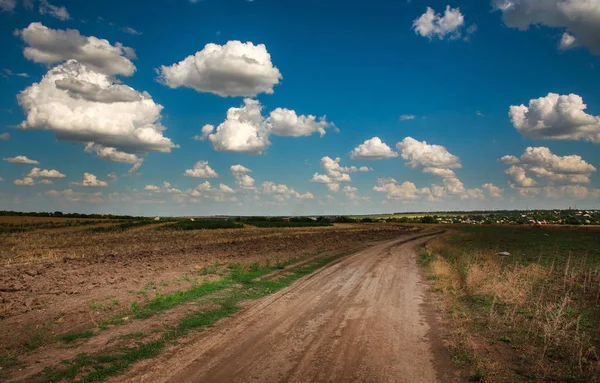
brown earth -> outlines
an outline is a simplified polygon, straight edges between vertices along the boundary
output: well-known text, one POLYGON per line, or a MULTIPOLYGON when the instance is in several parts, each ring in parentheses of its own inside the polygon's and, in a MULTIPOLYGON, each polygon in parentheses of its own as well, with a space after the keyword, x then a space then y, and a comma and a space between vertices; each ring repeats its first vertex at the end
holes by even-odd
POLYGON ((288 288, 260 300, 234 317, 223 320, 185 344, 173 347, 157 359, 140 363, 124 375, 112 380, 119 382, 406 382, 424 383, 461 381, 444 350, 436 330, 434 315, 425 298, 426 286, 416 261, 417 255, 416 248, 429 239, 420 237, 408 242, 405 237, 372 246, 303 278, 288 288))
MULTIPOLYGON (((102 347, 102 341, 128 331, 138 331, 128 325, 94 338, 80 346, 61 351, 55 337, 68 332, 93 329, 99 321, 127 312, 132 302, 144 303, 156 295, 189 288, 202 278, 197 273, 201 267, 237 263, 248 265, 255 262, 281 261, 318 254, 336 254, 366 247, 374 241, 388 240, 419 228, 395 225, 341 225, 322 228, 263 229, 253 228, 192 232, 160 231, 150 227, 129 230, 123 233, 93 233, 85 231, 44 230, 0 236, 0 356, 17 355, 20 370, 34 374, 45 366, 81 351, 90 352, 102 347)), ((2 374, 11 373, 5 368, 2 374)))

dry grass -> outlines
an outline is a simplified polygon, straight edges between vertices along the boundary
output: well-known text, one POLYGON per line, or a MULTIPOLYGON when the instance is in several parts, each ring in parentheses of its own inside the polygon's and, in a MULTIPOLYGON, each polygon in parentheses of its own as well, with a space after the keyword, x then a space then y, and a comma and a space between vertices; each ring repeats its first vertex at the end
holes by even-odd
MULTIPOLYGON (((501 257, 490 243, 495 237, 460 231, 434 240, 427 245, 424 260, 435 287, 441 294, 441 308, 448 314, 452 327, 448 345, 457 363, 470 366, 475 381, 552 381, 595 382, 600 380, 600 362, 597 351, 600 344, 600 263, 596 254, 568 254, 568 249, 557 245, 555 254, 537 254, 537 260, 532 255, 539 249, 527 247, 528 235, 538 235, 534 232, 519 233, 525 251, 521 256, 501 257)), ((506 236, 510 232, 500 232, 506 236)))

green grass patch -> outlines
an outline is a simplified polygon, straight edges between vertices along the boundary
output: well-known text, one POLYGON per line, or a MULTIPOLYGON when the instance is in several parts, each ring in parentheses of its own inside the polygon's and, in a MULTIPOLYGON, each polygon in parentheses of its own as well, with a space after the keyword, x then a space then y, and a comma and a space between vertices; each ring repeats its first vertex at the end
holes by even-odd
POLYGON ((79 339, 90 338, 94 336, 94 333, 91 331, 85 331, 83 332, 69 332, 58 337, 59 340, 65 343, 71 343, 79 339))
POLYGON ((129 348, 118 347, 94 354, 81 354, 71 360, 66 360, 60 365, 45 369, 41 376, 44 382, 58 382, 64 380, 76 380, 80 382, 99 382, 109 377, 123 373, 131 364, 141 360, 155 357, 168 345, 196 330, 203 329, 211 326, 220 319, 233 315, 241 309, 240 303, 245 300, 256 299, 273 293, 291 284, 296 280, 345 255, 341 254, 313 261, 305 265, 289 269, 285 276, 277 279, 255 279, 277 269, 276 266, 261 266, 257 264, 245 269, 238 265, 231 265, 229 278, 216 282, 206 282, 191 289, 173 294, 157 297, 136 311, 136 316, 144 317, 153 313, 166 310, 178 304, 193 300, 219 292, 219 297, 212 300, 218 307, 205 311, 196 311, 182 318, 175 326, 166 328, 158 340, 146 342, 139 342, 129 348))
POLYGON ((235 222, 231 220, 201 220, 195 221, 185 220, 181 220, 174 223, 167 225, 161 227, 161 229, 168 230, 205 230, 224 229, 239 228, 243 228, 243 225, 235 222))
POLYGON ((333 224, 329 222, 313 221, 297 221, 299 222, 291 221, 245 221, 247 224, 262 228, 274 228, 297 227, 312 227, 333 226, 333 224))
POLYGON ((124 231, 130 229, 161 223, 153 220, 142 220, 140 221, 129 221, 115 225, 104 227, 98 227, 87 229, 92 232, 103 233, 124 231))

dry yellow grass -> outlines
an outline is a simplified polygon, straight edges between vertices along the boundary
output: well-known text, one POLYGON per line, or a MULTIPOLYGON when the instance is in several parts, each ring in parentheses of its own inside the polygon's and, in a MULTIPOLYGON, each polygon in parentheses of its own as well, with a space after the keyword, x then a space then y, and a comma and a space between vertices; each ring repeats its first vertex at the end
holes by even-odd
POLYGON ((527 381, 529 375, 544 380, 565 379, 575 381, 600 381, 600 362, 596 350, 598 343, 598 322, 593 319, 598 310, 598 297, 600 293, 600 274, 597 269, 590 268, 588 260, 573 261, 569 256, 566 262, 559 265, 538 262, 510 264, 491 250, 468 251, 454 246, 448 235, 432 241, 426 246, 427 273, 435 280, 435 289, 441 292, 440 307, 447 313, 451 323, 451 331, 446 343, 459 364, 471 366, 474 379, 485 381, 527 381), (524 376, 515 374, 515 370, 523 372, 524 376))

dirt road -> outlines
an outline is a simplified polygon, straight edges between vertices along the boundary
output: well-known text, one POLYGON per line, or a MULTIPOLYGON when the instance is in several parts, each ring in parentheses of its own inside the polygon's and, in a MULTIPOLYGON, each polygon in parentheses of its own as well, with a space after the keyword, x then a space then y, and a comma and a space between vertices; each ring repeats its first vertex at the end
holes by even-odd
POLYGON ((233 318, 226 319, 201 335, 198 340, 174 349, 173 353, 135 368, 117 380, 165 382, 399 382, 424 383, 457 381, 432 327, 433 317, 423 299, 426 288, 416 261, 417 255, 416 248, 430 238, 420 238, 408 242, 404 239, 384 242, 359 252, 304 278, 278 293, 265 298, 233 318))

